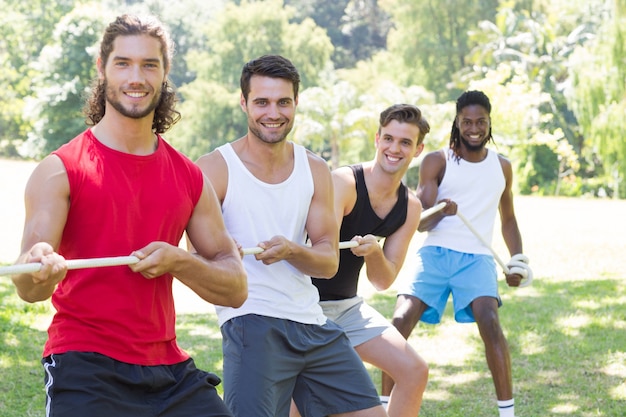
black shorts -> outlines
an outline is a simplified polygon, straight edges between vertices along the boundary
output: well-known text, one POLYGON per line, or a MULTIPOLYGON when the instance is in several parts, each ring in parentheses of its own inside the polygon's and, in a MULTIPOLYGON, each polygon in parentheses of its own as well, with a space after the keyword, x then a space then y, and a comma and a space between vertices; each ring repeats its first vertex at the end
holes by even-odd
POLYGON ((46 404, 46 417, 84 416, 95 417, 189 417, 234 417, 217 393, 215 386, 222 382, 216 375, 197 369, 192 359, 172 365, 146 366, 127 364, 97 353, 83 352, 69 352, 62 354, 54 354, 42 359, 45 372, 46 404))

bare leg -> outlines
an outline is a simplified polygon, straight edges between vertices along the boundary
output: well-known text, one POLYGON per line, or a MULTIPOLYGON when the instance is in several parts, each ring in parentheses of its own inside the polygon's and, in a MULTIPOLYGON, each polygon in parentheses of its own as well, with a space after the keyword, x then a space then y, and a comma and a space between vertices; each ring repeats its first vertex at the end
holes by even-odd
POLYGON ((391 328, 379 336, 356 347, 357 352, 363 360, 375 366, 390 375, 395 382, 387 408, 387 412, 390 417, 418 417, 423 395, 427 384, 428 374, 428 368, 426 363, 395 328, 391 328))
POLYGON ((510 354, 507 342, 499 322, 497 300, 490 297, 480 297, 472 302, 472 309, 478 326, 479 332, 484 344, 487 363, 490 370, 495 387, 497 400, 508 400, 513 398, 512 391, 512 378, 510 354))
POLYGON ((334 414, 330 416, 334 417, 387 417, 387 414, 382 406, 378 406, 363 410, 360 410, 348 413, 334 414))
MULTIPOLYGON (((408 339, 412 331, 417 324, 427 306, 418 298, 408 295, 398 295, 392 321, 391 321, 394 326, 405 339, 408 339)), ((382 395, 390 396, 394 386, 394 382, 391 376, 383 371, 381 378, 382 385, 381 389, 382 395)))

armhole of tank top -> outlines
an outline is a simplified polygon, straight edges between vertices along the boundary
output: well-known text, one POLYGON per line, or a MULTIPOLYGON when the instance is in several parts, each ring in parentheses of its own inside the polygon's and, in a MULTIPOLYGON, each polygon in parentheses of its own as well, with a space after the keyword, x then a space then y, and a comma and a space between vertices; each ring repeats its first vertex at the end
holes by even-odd
POLYGON ((438 186, 440 186, 443 182, 445 178, 446 173, 449 159, 452 157, 451 152, 449 148, 445 148, 440 150, 443 158, 444 165, 443 163, 443 171, 440 176, 438 186))

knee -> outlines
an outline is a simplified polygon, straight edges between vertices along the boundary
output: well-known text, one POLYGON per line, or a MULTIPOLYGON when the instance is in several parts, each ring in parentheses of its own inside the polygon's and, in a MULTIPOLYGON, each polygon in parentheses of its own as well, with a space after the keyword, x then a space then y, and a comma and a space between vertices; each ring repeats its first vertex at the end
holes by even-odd
POLYGON ((410 361, 408 359, 402 367, 402 375, 397 375, 397 382, 406 384, 409 386, 415 387, 415 389, 423 389, 426 385, 429 374, 429 367, 425 360, 420 355, 411 355, 410 361))

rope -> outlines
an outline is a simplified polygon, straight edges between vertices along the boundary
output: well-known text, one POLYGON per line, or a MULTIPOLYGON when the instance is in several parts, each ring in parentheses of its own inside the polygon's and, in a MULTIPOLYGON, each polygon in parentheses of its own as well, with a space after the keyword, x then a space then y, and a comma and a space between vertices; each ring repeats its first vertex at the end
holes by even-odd
MULTIPOLYGON (((139 262, 138 258, 134 256, 121 256, 117 257, 94 258, 84 259, 66 260, 67 270, 112 266, 130 265, 139 262)), ((40 263, 28 263, 24 264, 20 264, 0 267, 0 275, 13 275, 27 273, 34 273, 41 270, 42 264, 40 263)))
MULTIPOLYGON (((118 257, 111 257, 86 259, 66 260, 67 268, 69 270, 101 267, 130 265, 139 262, 138 258, 134 256, 120 256, 118 257)), ((28 273, 34 273, 41 270, 42 263, 27 263, 0 267, 0 276, 7 275, 14 275, 28 273)), ((422 212, 420 220, 425 218, 444 208, 446 203, 440 203, 431 208, 422 212)), ((359 242, 354 241, 339 242, 339 249, 345 249, 359 246, 359 242)), ((257 254, 263 252, 261 247, 243 248, 243 255, 257 254)), ((378 237, 379 241, 382 238, 378 237)))
POLYGON ((533 275, 532 271, 528 265, 529 261, 528 257, 522 254, 517 254, 512 257, 510 261, 506 264, 503 261, 482 235, 478 232, 464 215, 458 209, 456 214, 470 231, 476 236, 487 249, 489 249, 497 263, 501 266, 505 274, 518 274, 523 277, 519 287, 524 287, 529 286, 533 279, 533 275))

